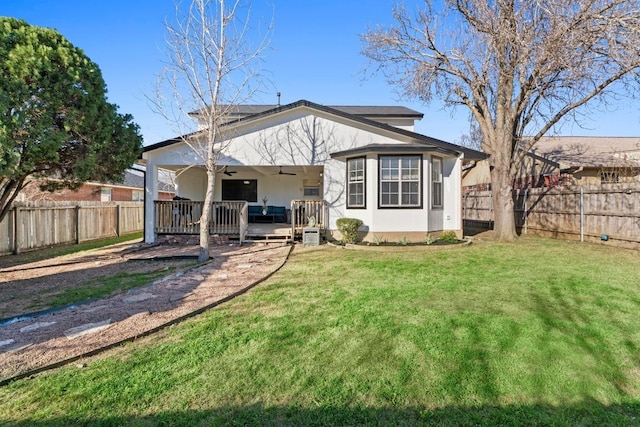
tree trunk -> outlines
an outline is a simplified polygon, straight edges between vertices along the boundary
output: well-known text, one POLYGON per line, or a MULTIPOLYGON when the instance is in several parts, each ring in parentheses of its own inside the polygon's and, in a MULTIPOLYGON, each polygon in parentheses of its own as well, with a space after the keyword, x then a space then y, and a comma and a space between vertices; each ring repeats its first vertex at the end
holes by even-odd
POLYGON ((210 241, 209 228, 210 221, 212 217, 212 208, 215 179, 215 171, 213 167, 207 169, 207 187, 202 214, 200 220, 200 244, 198 262, 202 263, 207 261, 209 258, 209 245, 210 241))
POLYGON ((512 179, 509 162, 503 160, 510 157, 497 153, 491 171, 492 197, 494 220, 494 238, 501 241, 511 241, 517 238, 515 223, 514 203, 512 193, 512 179))

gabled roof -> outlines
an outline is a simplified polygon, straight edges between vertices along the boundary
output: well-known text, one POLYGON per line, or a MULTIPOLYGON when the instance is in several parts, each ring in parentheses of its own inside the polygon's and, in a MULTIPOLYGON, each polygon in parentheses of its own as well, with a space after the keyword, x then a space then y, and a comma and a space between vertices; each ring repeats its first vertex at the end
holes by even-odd
MULTIPOLYGON (((327 106, 330 108, 345 112, 346 113, 373 118, 392 118, 421 119, 425 116, 421 113, 403 106, 327 106)), ((279 108, 280 105, 244 105, 232 106, 229 116, 230 120, 233 120, 250 116, 279 108)), ((189 114, 196 117, 199 115, 197 110, 189 114)))
POLYGON ((578 167, 640 167, 640 137, 587 137, 571 136, 569 137, 543 137, 535 146, 533 152, 542 157, 558 162, 563 170, 578 167))
MULTIPOLYGON (((299 108, 306 107, 306 108, 361 124, 380 130, 403 137, 403 139, 408 139, 410 143, 431 145, 440 149, 462 154, 467 158, 474 160, 479 160, 487 158, 487 155, 479 151, 464 147, 393 126, 370 119, 361 115, 348 112, 349 108, 354 108, 353 112, 359 109, 374 108, 380 108, 378 107, 341 107, 337 108, 325 106, 304 100, 293 103, 258 112, 251 115, 227 122, 223 126, 237 126, 299 108)), ((145 147, 143 151, 146 152, 169 146, 182 141, 182 137, 177 137, 145 147)), ((188 136, 198 134, 196 132, 188 136)), ((392 108, 390 107, 380 107, 381 108, 392 108)), ((403 110, 404 107, 397 107, 403 110)), ((409 111, 413 110, 405 109, 409 111)))
POLYGON ((388 154, 395 153, 401 153, 406 154, 411 153, 438 152, 450 155, 455 155, 456 152, 435 145, 423 144, 369 144, 369 145, 357 147, 350 149, 337 152, 331 153, 331 158, 336 159, 345 159, 349 157, 359 156, 370 153, 388 154))

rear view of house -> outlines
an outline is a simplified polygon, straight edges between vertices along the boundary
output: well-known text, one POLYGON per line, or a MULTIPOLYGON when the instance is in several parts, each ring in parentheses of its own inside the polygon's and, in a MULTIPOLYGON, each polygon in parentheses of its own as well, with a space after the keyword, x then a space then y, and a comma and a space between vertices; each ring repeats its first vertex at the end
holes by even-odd
MULTIPOLYGON (((336 237, 336 220, 345 216, 363 220, 362 231, 367 239, 377 238, 423 240, 427 234, 450 230, 461 232, 461 170, 463 161, 485 158, 480 152, 415 133, 413 123, 423 117, 421 113, 407 108, 394 106, 325 106, 302 100, 291 104, 238 106, 225 124, 226 140, 220 142, 225 148, 217 162, 218 170, 214 192, 214 214, 209 228, 212 233, 233 235, 240 238, 267 237, 280 233, 286 239, 296 238, 307 225, 315 225, 328 236, 336 237)), ((206 189, 206 169, 194 149, 180 137, 145 147, 143 161, 147 168, 146 197, 146 242, 154 242, 159 234, 197 233, 202 202, 206 189), (157 200, 158 170, 170 170, 176 173, 176 193, 180 200, 165 202, 157 200)), ((197 140, 202 134, 196 132, 188 137, 197 140)))

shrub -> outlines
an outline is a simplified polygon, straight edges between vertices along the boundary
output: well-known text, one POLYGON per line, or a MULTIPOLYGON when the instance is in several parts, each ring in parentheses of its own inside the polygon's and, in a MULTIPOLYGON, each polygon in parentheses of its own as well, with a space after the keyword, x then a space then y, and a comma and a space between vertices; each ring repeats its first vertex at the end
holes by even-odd
POLYGON ((443 242, 450 243, 454 243, 458 241, 457 234, 453 231, 446 231, 442 233, 441 233, 438 239, 443 242))
POLYGON ((341 218, 336 221, 336 224, 342 236, 342 242, 346 244, 347 243, 356 243, 358 240, 358 229, 364 224, 360 219, 350 218, 341 218))
POLYGON ((378 246, 383 243, 387 243, 387 239, 383 237, 378 235, 374 235, 373 238, 373 243, 378 246))

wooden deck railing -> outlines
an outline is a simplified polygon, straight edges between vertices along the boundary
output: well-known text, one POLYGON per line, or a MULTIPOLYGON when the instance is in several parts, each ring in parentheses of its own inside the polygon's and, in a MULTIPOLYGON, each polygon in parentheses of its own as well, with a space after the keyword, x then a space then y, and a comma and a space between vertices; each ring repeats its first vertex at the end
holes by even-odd
POLYGON ((315 220, 315 226, 326 231, 328 219, 328 215, 326 203, 324 200, 293 200, 291 203, 291 218, 292 232, 294 236, 302 233, 302 228, 309 225, 310 219, 312 216, 315 220))
MULTIPOLYGON (((200 219, 202 212, 203 202, 193 201, 175 200, 177 201, 155 201, 155 232, 159 234, 199 234, 200 228, 200 219)), ((229 201, 227 202, 213 202, 211 219, 209 225, 209 234, 232 235, 239 235, 241 242, 246 237, 248 218, 248 204, 243 201, 229 201)))

